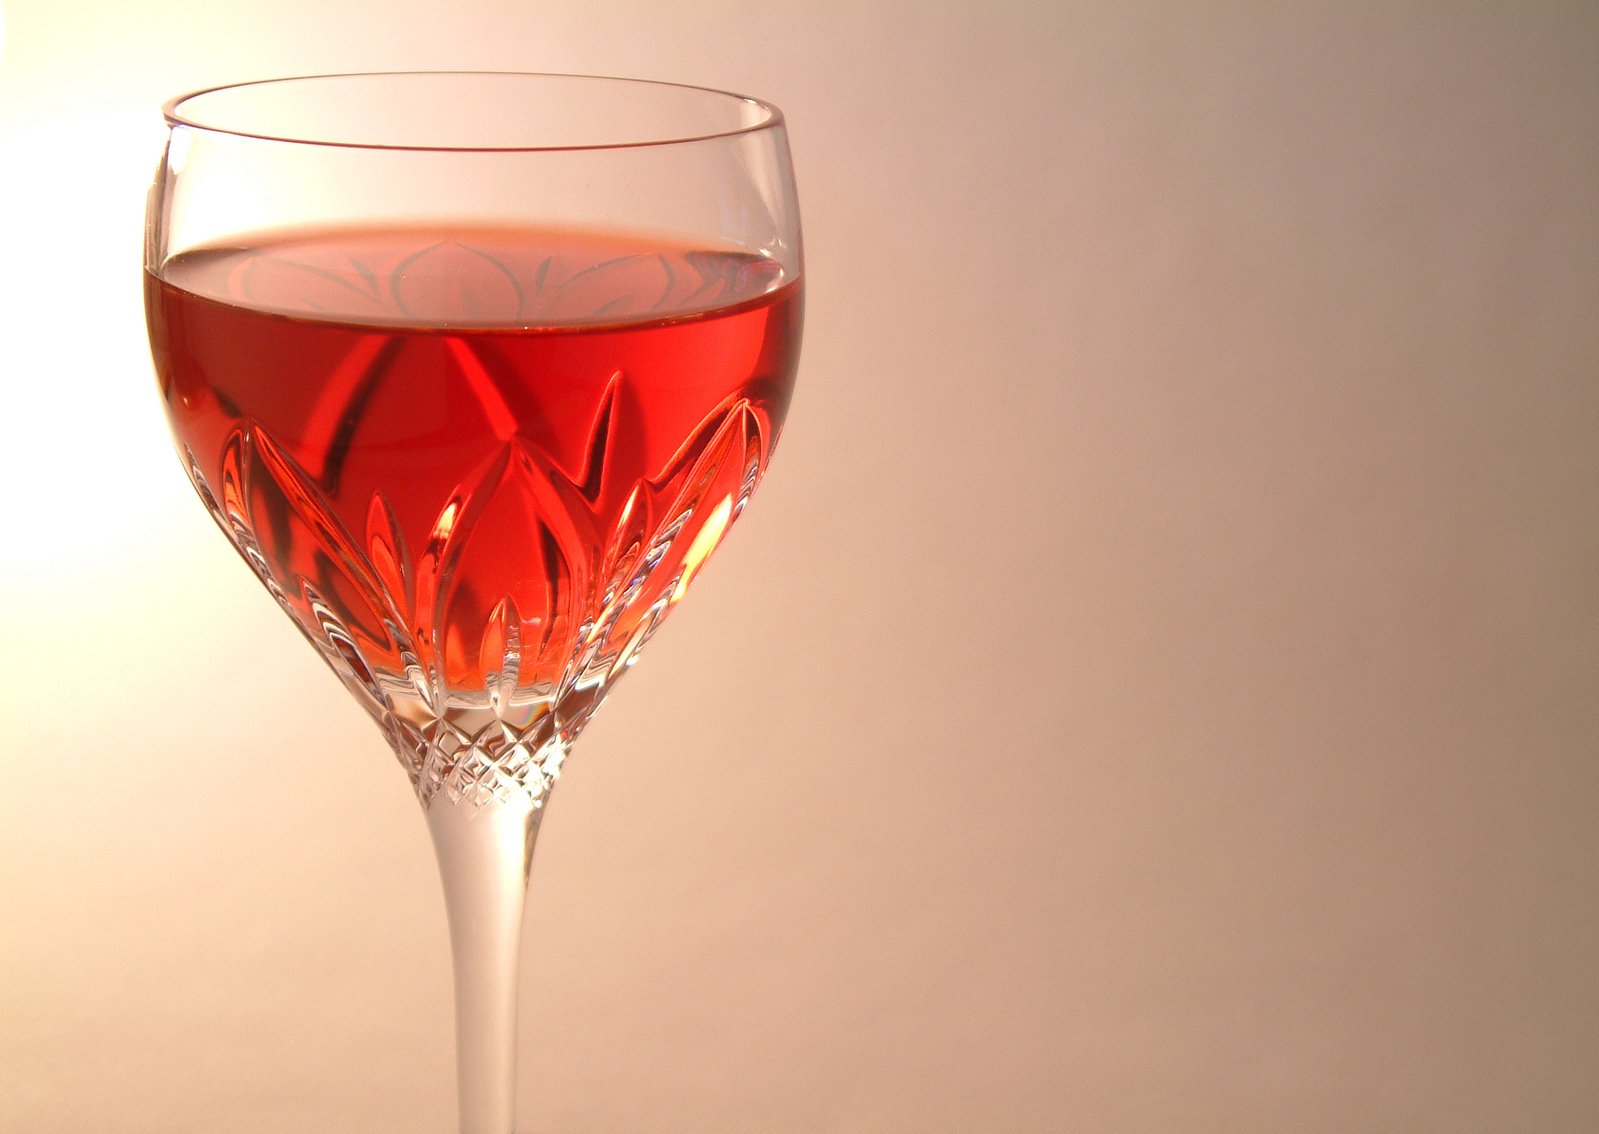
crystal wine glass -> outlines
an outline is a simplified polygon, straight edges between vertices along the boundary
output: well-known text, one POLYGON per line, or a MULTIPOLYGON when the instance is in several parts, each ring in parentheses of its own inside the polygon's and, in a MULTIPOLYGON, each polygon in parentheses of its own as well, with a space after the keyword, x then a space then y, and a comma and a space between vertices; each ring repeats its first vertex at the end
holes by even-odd
POLYGON ((167 104, 168 143, 150 198, 145 257, 148 328, 161 391, 183 464, 206 507, 263 584, 385 733, 423 806, 444 884, 454 958, 460 1128, 463 1134, 510 1134, 514 1111, 516 970, 527 875, 542 808, 578 734, 745 507, 772 454, 792 391, 801 327, 801 241, 783 117, 770 103, 705 89, 619 79, 495 73, 401 73, 294 78, 207 89, 167 104))

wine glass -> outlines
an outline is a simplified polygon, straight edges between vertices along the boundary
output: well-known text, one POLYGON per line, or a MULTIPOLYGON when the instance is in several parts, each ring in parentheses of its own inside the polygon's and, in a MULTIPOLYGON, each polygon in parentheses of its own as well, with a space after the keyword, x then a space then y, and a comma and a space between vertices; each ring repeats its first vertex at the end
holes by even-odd
POLYGON ((461 1134, 510 1134, 514 1112, 516 969, 527 876, 541 812, 578 734, 738 517, 768 464, 791 396, 801 328, 801 241, 783 116, 771 104, 704 88, 618 79, 495 72, 309 76, 208 89, 167 104, 168 142, 150 198, 145 257, 147 323, 161 391, 183 464, 207 509, 268 590, 384 732, 422 803, 444 883, 455 972, 461 1134))

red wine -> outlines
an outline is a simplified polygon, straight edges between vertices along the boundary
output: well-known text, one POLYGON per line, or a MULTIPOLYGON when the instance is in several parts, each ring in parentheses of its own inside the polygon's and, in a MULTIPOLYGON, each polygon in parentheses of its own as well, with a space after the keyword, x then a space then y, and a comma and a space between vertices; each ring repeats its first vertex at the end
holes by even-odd
POLYGON ((303 231, 186 251, 146 278, 147 309, 156 366, 172 426, 194 483, 220 525, 279 601, 389 732, 416 776, 473 787, 472 753, 501 769, 521 756, 550 773, 611 682, 627 667, 744 506, 767 465, 791 396, 801 321, 801 283, 765 256, 628 235, 534 230, 389 228, 303 231))

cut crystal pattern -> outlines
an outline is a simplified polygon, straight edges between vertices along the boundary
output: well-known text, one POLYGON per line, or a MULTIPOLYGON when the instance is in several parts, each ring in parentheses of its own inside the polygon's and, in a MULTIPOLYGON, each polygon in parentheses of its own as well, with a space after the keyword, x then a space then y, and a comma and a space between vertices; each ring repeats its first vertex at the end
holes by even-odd
POLYGON ((266 588, 384 731, 424 805, 442 791, 450 801, 484 805, 523 793, 541 807, 559 775, 569 747, 611 686, 632 664, 747 500, 768 454, 759 420, 744 398, 732 398, 699 427, 660 474, 620 494, 609 464, 619 399, 614 382, 599 410, 581 470, 570 477, 516 432, 483 459, 440 509, 423 546, 413 551, 381 490, 371 495, 361 536, 349 531, 317 480, 259 425, 246 422, 223 445, 220 492, 212 487, 192 452, 185 451, 187 470, 206 507, 266 588), (458 569, 483 524, 507 525, 507 515, 526 526, 544 564, 546 609, 524 612, 509 593, 488 605, 459 586, 458 569), (473 642, 482 686, 464 688, 450 677, 469 641, 473 642), (623 495, 609 534, 597 530, 601 492, 623 495), (489 606, 464 634, 461 609, 489 606), (651 500, 671 501, 659 517, 652 515, 651 500))

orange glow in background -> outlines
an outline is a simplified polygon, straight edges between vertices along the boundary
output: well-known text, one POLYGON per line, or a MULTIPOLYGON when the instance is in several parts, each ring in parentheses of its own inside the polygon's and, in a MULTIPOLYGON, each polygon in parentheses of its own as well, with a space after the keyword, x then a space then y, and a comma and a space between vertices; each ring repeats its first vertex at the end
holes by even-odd
POLYGON ((140 305, 141 224, 167 97, 214 83, 303 72, 454 67, 606 73, 704 83, 770 98, 788 113, 806 228, 808 305, 799 394, 769 478, 683 604, 574 750, 540 838, 523 956, 522 1129, 587 1132, 1578 1130, 1599 1107, 1599 868, 1599 114, 1599 13, 1585 5, 932 3, 276 4, 5 1, 0 74, 0 760, 0 1129, 18 1134, 437 1133, 454 1128, 449 959, 443 907, 421 816, 384 742, 211 526, 174 457, 153 385, 140 305))

